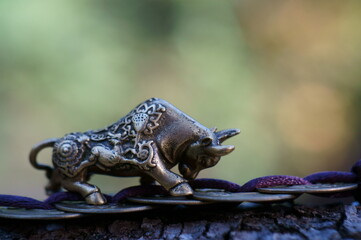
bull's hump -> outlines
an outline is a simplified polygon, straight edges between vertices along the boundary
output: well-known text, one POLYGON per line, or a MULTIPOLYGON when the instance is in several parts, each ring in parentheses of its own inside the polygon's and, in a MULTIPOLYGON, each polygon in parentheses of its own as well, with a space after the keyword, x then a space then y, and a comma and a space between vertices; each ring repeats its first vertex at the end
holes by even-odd
POLYGON ((171 121, 175 124, 179 124, 181 121, 184 128, 183 130, 187 132, 188 130, 190 131, 197 132, 200 134, 204 133, 209 131, 210 130, 192 117, 182 111, 167 101, 163 99, 157 98, 151 98, 145 101, 154 104, 159 104, 163 105, 166 109, 166 113, 165 118, 171 118, 171 121))

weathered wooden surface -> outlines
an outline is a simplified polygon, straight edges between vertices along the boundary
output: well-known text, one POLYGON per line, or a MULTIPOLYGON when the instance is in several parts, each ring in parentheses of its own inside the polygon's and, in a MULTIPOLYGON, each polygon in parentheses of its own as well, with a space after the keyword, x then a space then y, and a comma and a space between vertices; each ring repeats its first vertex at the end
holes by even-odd
POLYGON ((313 239, 361 239, 361 206, 347 205, 338 204, 312 208, 299 205, 275 205, 271 207, 267 205, 254 208, 231 208, 225 209, 214 206, 209 207, 167 208, 145 212, 128 214, 95 216, 79 219, 56 221, 27 221, 0 219, 0 239, 92 239, 96 240, 105 239, 208 239, 245 239, 249 240, 258 239, 313 239))

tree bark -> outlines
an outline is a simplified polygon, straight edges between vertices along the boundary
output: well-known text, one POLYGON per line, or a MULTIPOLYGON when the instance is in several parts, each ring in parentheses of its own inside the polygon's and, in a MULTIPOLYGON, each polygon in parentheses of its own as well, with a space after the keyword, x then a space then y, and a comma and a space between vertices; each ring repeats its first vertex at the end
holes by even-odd
POLYGON ((264 239, 287 239, 291 240, 302 239, 361 239, 361 206, 337 204, 318 207, 308 207, 300 205, 261 205, 249 207, 223 207, 215 205, 188 207, 163 207, 150 211, 126 214, 104 215, 96 215, 83 218, 53 221, 23 220, 0 219, 0 239, 90 239, 94 240, 109 239, 180 239, 184 240, 199 239, 245 239, 249 240, 264 239))

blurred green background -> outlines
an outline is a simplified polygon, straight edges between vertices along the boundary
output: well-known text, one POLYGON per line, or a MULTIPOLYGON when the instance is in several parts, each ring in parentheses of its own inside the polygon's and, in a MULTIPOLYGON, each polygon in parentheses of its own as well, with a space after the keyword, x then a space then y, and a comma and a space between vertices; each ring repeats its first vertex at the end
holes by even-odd
MULTIPOLYGON (((50 137, 60 137, 69 132, 100 128, 110 124, 126 114, 141 101, 151 97, 163 98, 172 103, 207 127, 240 128, 243 133, 227 142, 236 145, 236 151, 222 160, 216 167, 202 171, 201 177, 213 177, 243 183, 252 178, 264 175, 284 174, 304 176, 317 171, 332 170, 347 170, 360 157, 361 77, 361 1, 221 1, 215 0, 193 1, 139 0, 113 1, 40 1, 0 0, 0 193, 24 195, 39 198, 45 198, 43 187, 46 183, 44 173, 32 168, 28 162, 28 153, 33 144, 50 137)), ((124 187, 138 183, 138 179, 96 176, 91 180, 107 192, 114 192, 124 187)), ((40 162, 50 163, 51 150, 40 153, 40 162)))

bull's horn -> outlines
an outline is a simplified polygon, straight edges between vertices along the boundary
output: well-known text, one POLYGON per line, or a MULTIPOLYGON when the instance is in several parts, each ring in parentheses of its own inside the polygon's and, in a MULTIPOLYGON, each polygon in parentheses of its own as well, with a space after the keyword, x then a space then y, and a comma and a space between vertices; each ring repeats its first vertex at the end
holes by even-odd
POLYGON ((240 130, 238 129, 225 129, 227 130, 223 130, 221 131, 215 132, 215 134, 219 140, 220 144, 221 143, 229 138, 234 136, 240 133, 240 130))
POLYGON ((235 148, 233 145, 229 145, 223 146, 220 145, 216 146, 210 146, 205 148, 205 152, 210 155, 214 156, 218 156, 220 157, 228 154, 232 152, 235 148))

